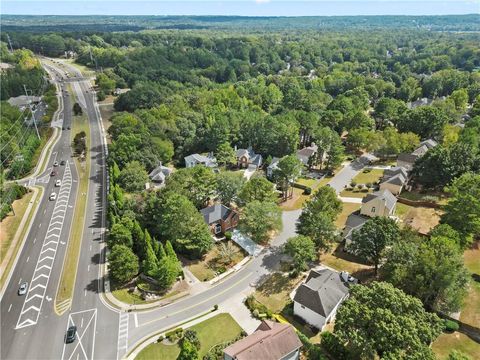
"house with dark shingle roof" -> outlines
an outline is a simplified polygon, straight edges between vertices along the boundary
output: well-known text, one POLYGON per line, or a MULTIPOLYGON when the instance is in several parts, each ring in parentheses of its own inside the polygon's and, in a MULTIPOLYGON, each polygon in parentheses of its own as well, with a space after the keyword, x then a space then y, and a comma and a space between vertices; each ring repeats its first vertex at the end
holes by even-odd
POLYGON ((238 341, 224 349, 224 360, 295 360, 299 359, 300 350, 302 343, 298 337, 293 327, 289 324, 278 323, 268 320, 264 320, 259 326, 254 333, 238 341))
POLYGON ((200 211, 204 218, 204 220, 210 228, 213 235, 216 235, 230 231, 237 226, 239 218, 238 213, 222 204, 216 204, 205 208, 200 211))
POLYGON ((411 171, 416 160, 425 155, 427 151, 438 145, 436 141, 432 139, 428 139, 421 142, 417 148, 410 154, 406 153, 399 154, 397 158, 397 167, 404 167, 407 171, 411 171))
POLYGON ((306 280, 298 288, 293 299, 294 303, 294 314, 320 330, 323 330, 324 326, 333 320, 340 305, 348 297, 349 291, 349 284, 357 281, 345 272, 338 272, 325 268, 320 270, 311 270, 306 280))

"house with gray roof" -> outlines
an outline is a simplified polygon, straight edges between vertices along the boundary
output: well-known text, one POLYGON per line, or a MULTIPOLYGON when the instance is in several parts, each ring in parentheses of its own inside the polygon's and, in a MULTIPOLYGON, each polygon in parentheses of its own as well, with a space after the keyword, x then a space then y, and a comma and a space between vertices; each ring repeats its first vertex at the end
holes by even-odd
POLYGON ((200 211, 204 218, 205 223, 208 225, 213 235, 218 235, 232 230, 236 227, 238 223, 239 217, 238 213, 234 210, 229 208, 222 204, 215 204, 205 208, 200 211))
POLYGON ((433 148, 439 144, 433 139, 428 139, 421 142, 417 148, 410 154, 406 153, 399 154, 397 161, 397 167, 404 167, 407 171, 411 171, 416 160, 425 155, 427 151, 433 148))
POLYGON ((197 165, 201 165, 212 168, 216 168, 217 166, 217 161, 213 154, 209 154, 206 156, 199 154, 195 153, 187 156, 184 159, 186 168, 188 168, 193 167, 197 165))
POLYGON ((360 215, 359 211, 356 211, 348 216, 345 225, 343 232, 343 237, 345 240, 345 247, 343 247, 347 250, 352 241, 352 236, 354 231, 361 229, 361 228, 369 219, 369 217, 361 215, 360 215))
POLYGON ((262 164, 263 159, 261 154, 258 154, 253 151, 252 147, 248 147, 247 149, 236 149, 235 147, 235 152, 237 160, 237 166, 240 168, 246 168, 250 167, 259 168, 262 164))
POLYGON ((273 157, 271 162, 269 166, 267 167, 266 174, 269 179, 272 179, 274 172, 278 167, 278 164, 280 160, 281 159, 277 157, 273 157))
POLYGON ((162 165, 160 162, 159 166, 158 166, 149 173, 149 178, 154 185, 154 187, 159 187, 164 186, 167 177, 172 173, 172 169, 162 165))
POLYGON ((318 146, 314 143, 313 142, 310 146, 306 147, 303 148, 297 151, 296 154, 297 158, 301 161, 304 166, 308 166, 311 159, 316 156, 316 155, 318 151, 318 146))
POLYGON ((362 199, 362 205, 360 210, 360 214, 370 217, 384 216, 385 217, 394 215, 396 209, 397 199, 388 189, 384 189, 373 193, 368 195, 362 199))
POLYGON ((347 272, 337 272, 327 268, 317 270, 311 270, 304 283, 299 286, 293 298, 294 304, 294 314, 304 320, 311 325, 321 330, 330 322, 334 319, 336 313, 342 302, 348 297, 349 291, 349 285, 356 282, 356 279, 352 278, 347 272))

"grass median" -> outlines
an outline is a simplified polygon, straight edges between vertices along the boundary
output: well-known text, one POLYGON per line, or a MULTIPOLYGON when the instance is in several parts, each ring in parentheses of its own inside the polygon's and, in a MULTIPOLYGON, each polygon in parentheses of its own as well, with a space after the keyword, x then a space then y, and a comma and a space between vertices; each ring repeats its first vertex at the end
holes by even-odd
MULTIPOLYGON (((86 212, 87 197, 88 191, 90 172, 90 155, 88 152, 84 162, 76 158, 74 160, 78 174, 78 186, 74 214, 68 244, 67 251, 65 257, 61 276, 55 300, 56 305, 60 304, 72 298, 73 294, 83 235, 86 212)), ((73 116, 71 135, 72 142, 74 137, 78 133, 82 131, 86 132, 86 143, 87 149, 90 149, 90 129, 87 115, 73 116)), ((63 307, 62 309, 67 310, 63 307)))

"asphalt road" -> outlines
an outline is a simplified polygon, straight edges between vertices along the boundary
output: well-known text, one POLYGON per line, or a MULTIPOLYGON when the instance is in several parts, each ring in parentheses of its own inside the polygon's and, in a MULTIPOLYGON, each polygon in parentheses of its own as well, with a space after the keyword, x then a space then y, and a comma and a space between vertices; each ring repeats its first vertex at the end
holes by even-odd
POLYGON ((101 235, 104 228, 104 153, 98 113, 94 103, 94 95, 89 89, 89 84, 76 69, 44 61, 44 65, 60 84, 64 104, 63 111, 59 118, 63 120, 63 128, 71 127, 72 105, 68 96, 66 82, 71 83, 77 97, 89 119, 91 130, 91 148, 88 153, 92 160, 89 194, 77 194, 78 176, 72 157, 70 145, 71 141, 69 129, 62 131, 59 139, 53 147, 52 157, 49 162, 65 160, 68 164, 55 168, 57 175, 50 178, 51 166, 36 178, 29 181, 45 188, 44 196, 40 200, 37 212, 23 248, 1 301, 1 359, 117 359, 118 313, 105 306, 98 295, 100 273, 99 266, 103 259, 103 244, 101 235), (70 310, 58 317, 53 306, 72 223, 76 196, 88 196, 85 227, 73 301, 64 305, 70 310), (78 327, 77 340, 71 344, 64 344, 65 330, 71 323, 78 327), (23 296, 17 295, 18 285, 25 281, 29 283, 28 293, 23 296), (49 201, 48 196, 55 191, 58 197, 56 201, 49 201), (54 188, 55 179, 62 179, 62 187, 54 188), (95 347, 97 343, 110 345, 95 347), (65 73, 70 72, 70 79, 65 73))

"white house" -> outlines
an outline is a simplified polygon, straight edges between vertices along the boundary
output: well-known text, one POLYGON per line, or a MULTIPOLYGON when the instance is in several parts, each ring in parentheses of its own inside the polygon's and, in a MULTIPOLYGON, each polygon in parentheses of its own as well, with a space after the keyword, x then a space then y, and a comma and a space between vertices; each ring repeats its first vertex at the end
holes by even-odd
POLYGON ((270 179, 273 177, 274 171, 278 168, 278 164, 281 158, 273 157, 271 162, 269 166, 267 168, 266 174, 269 179, 270 179))
POLYGON ((162 165, 162 163, 160 163, 157 167, 150 172, 148 176, 153 184, 154 187, 159 187, 164 185, 165 183, 166 178, 172 173, 172 169, 162 165))
POLYGON ((309 324, 317 328, 322 331, 326 325, 334 319, 337 311, 343 301, 348 297, 349 291, 349 284, 358 282, 346 272, 338 272, 325 268, 320 270, 311 270, 306 280, 298 288, 293 299, 294 303, 294 314, 304 320, 309 324))
POLYGON ((203 165, 207 167, 213 168, 217 167, 217 163, 216 159, 212 154, 208 154, 207 156, 202 155, 195 153, 197 154, 193 154, 189 155, 184 158, 185 162, 185 166, 188 168, 193 167, 197 165, 203 165))

